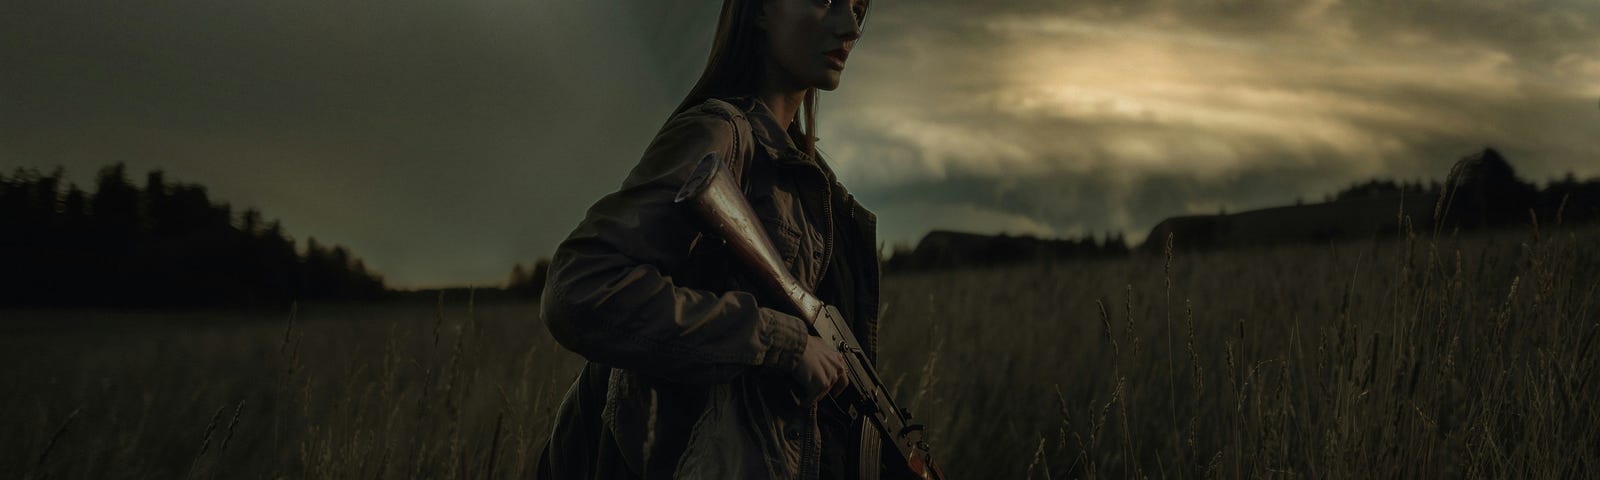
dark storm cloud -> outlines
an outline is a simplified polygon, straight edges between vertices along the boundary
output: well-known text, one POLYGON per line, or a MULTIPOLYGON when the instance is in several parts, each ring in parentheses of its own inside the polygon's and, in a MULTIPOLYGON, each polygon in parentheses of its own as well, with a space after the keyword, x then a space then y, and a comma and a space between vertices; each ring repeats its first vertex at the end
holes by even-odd
POLYGON ((201 182, 234 205, 257 205, 297 234, 349 245, 398 286, 498 281, 515 262, 546 256, 582 214, 582 207, 616 184, 702 66, 717 6, 696 2, 434 2, 420 1, 340 2, 279 0, 238 2, 9 2, 0 6, 0 167, 63 165, 81 185, 102 165, 125 160, 135 172, 164 167, 172 178, 201 182))
MULTIPOLYGON (((1524 176, 1540 181, 1570 170, 1582 175, 1600 175, 1600 110, 1600 50, 1600 4, 1580 2, 1177 1, 973 2, 969 1, 880 2, 842 90, 824 111, 823 143, 846 178, 868 190, 880 207, 922 217, 910 223, 930 226, 1063 234, 1120 229, 1137 241, 1154 223, 1167 216, 1259 207, 1319 198, 1353 181, 1375 176, 1421 179, 1440 177, 1454 160, 1490 144, 1507 152, 1524 176), (940 216, 944 210, 978 212, 983 215, 940 216)), ((921 233, 898 231, 902 242, 921 233)))
MULTIPOLYGON (((1354 180, 1377 176, 1436 178, 1457 158, 1490 143, 1503 150, 1526 177, 1541 181, 1567 171, 1600 176, 1600 49, 1600 3, 1574 1, 1088 0, 877 0, 839 91, 822 96, 819 144, 855 193, 880 214, 883 239, 906 243, 932 227, 1054 235, 1126 230, 1135 241, 1162 217, 1314 200, 1354 180)), ((125 160, 137 172, 160 167, 176 178, 200 182, 237 206, 257 205, 299 235, 348 245, 398 286, 499 281, 512 263, 547 255, 594 199, 614 188, 703 66, 719 1, 457 1, 316 2, 307 0, 210 2, 0 1, 0 168, 65 166, 81 185, 100 165, 125 160)))

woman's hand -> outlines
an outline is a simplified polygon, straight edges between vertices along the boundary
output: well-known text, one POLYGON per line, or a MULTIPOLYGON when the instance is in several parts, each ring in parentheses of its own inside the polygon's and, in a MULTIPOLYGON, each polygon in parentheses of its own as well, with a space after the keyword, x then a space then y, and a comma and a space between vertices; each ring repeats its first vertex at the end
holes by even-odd
POLYGON ((814 404, 820 400, 824 394, 839 395, 850 385, 845 361, 841 353, 818 336, 808 334, 805 348, 791 375, 801 387, 801 399, 814 404))

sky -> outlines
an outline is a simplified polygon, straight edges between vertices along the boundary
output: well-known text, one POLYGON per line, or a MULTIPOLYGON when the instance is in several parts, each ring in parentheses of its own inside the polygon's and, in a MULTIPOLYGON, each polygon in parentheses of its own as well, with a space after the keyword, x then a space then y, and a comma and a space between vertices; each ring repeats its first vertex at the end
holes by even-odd
MULTIPOLYGON (((910 245, 932 228, 1059 237, 1122 231, 1136 243, 1162 218, 1315 201, 1353 182, 1373 178, 1440 179, 1455 160, 1491 145, 1504 153, 1525 179, 1542 183, 1561 175, 1600 176, 1600 3, 1588 0, 990 0, 876 0, 837 90, 820 96, 818 147, 862 203, 880 216, 880 239, 910 245)), ((169 179, 203 184, 219 200, 260 209, 298 238, 346 245, 396 288, 503 283, 513 264, 549 256, 596 199, 615 189, 704 66, 720 2, 645 0, 345 0, 0 0, 0 170, 62 168, 83 187, 103 165, 124 161, 138 181, 148 169, 164 169, 169 179)))

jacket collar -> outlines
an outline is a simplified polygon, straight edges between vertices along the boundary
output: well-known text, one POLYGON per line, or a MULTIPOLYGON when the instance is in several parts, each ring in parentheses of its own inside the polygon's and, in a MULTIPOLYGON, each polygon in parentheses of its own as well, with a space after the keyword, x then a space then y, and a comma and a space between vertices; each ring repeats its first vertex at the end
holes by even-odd
POLYGON ((793 139, 801 135, 798 124, 791 122, 787 129, 779 122, 766 104, 753 94, 726 99, 744 110, 751 127, 752 136, 756 143, 769 157, 781 164, 807 164, 814 163, 812 159, 799 150, 793 139))
POLYGON ((745 111, 754 141, 776 164, 794 166, 814 165, 822 171, 827 182, 834 185, 835 189, 841 189, 834 172, 820 156, 808 156, 799 150, 792 139, 802 135, 797 122, 791 122, 787 130, 782 127, 766 104, 753 94, 726 99, 745 111))

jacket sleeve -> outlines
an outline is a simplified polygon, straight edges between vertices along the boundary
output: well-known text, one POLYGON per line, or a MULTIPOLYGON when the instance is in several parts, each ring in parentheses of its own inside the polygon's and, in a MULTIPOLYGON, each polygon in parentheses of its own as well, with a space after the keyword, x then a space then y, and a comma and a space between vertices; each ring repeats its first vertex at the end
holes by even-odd
POLYGON ((678 187, 685 182, 695 162, 713 151, 723 159, 735 155, 733 126, 730 121, 701 106, 676 115, 662 128, 619 190, 600 199, 566 240, 559 245, 551 261, 541 303, 541 314, 551 334, 560 344, 594 362, 631 370, 680 383, 722 383, 755 366, 792 370, 804 346, 808 332, 801 318, 757 305, 754 295, 743 291, 715 292, 678 286, 666 272, 682 272, 696 231, 689 210, 672 201, 678 187))

